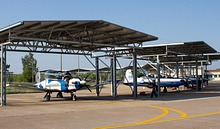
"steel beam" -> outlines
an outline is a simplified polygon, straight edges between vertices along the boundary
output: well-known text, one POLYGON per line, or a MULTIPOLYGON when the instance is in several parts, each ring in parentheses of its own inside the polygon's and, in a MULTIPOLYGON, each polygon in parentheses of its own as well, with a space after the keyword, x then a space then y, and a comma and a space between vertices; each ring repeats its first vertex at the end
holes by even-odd
POLYGON ((6 68, 7 70, 6 65, 6 47, 7 46, 3 45, 1 47, 1 106, 6 106, 6 68))
POLYGON ((133 97, 136 98, 137 98, 137 55, 135 49, 133 51, 133 97))
POLYGON ((113 72, 113 58, 111 58, 110 60, 111 68, 110 66, 111 70, 111 95, 114 96, 114 84, 113 77, 114 79, 113 75, 114 77, 113 72))
POLYGON ((157 94, 159 97, 160 93, 160 64, 159 55, 157 55, 157 78, 158 76, 157 80, 158 78, 157 83, 157 94))
POLYGON ((178 79, 179 77, 179 65, 177 60, 176 62, 176 75, 178 79))
POLYGON ((198 61, 196 59, 196 89, 198 92, 199 88, 199 83, 198 80, 199 82, 198 77, 198 61))
POLYGON ((116 55, 113 55, 112 68, 112 73, 113 71, 112 75, 112 79, 113 93, 113 97, 117 97, 117 85, 116 72, 117 72, 116 69, 116 55))
POLYGON ((100 85, 99 80, 99 58, 97 57, 95 58, 96 70, 96 96, 99 96, 100 91, 99 90, 99 83, 100 85))
POLYGON ((182 62, 181 69, 181 75, 183 79, 185 77, 184 73, 184 69, 185 69, 183 64, 182 62))
POLYGON ((48 42, 59 43, 66 43, 70 44, 83 45, 94 45, 98 46, 113 47, 117 47, 120 45, 112 45, 108 43, 108 44, 93 43, 87 42, 70 41, 64 40, 47 39, 41 38, 34 38, 24 37, 10 36, 9 38, 13 40, 13 39, 17 40, 21 40, 36 41, 48 42))
POLYGON ((76 47, 69 46, 66 44, 51 44, 46 42, 32 41, 28 41, 24 42, 11 42, 11 43, 7 45, 7 51, 11 51, 26 52, 32 52, 45 53, 66 54, 78 54, 87 55, 91 55, 92 52, 88 50, 82 50, 76 47))

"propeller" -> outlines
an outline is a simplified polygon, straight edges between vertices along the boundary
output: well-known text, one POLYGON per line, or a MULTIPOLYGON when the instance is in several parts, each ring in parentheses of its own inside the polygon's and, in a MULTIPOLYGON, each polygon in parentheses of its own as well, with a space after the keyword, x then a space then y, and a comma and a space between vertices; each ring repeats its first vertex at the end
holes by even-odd
POLYGON ((88 85, 87 88, 91 93, 92 91, 89 87, 88 85))
POLYGON ((91 85, 86 85, 86 82, 88 82, 87 79, 90 75, 89 73, 84 79, 82 79, 79 77, 78 77, 80 80, 80 84, 84 87, 85 87, 91 92, 93 91, 89 88, 90 86, 91 85))

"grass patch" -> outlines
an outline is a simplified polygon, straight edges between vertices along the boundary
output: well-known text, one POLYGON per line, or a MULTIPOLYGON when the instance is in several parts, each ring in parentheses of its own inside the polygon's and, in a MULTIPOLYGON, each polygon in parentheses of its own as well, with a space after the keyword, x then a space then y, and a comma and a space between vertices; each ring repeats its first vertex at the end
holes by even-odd
POLYGON ((6 94, 18 94, 31 93, 41 93, 42 91, 30 89, 23 88, 17 87, 12 87, 8 86, 10 87, 6 87, 6 94))
POLYGON ((12 82, 14 83, 10 83, 10 86, 6 86, 6 94, 18 94, 33 93, 41 93, 42 91, 35 89, 30 89, 35 87, 33 87, 34 83, 24 82, 12 82), (22 87, 19 87, 20 86, 22 87))

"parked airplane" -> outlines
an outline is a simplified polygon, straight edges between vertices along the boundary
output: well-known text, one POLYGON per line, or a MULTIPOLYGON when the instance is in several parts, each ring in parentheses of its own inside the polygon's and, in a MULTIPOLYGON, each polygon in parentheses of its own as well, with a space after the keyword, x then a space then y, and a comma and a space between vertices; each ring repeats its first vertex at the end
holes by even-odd
MULTIPOLYGON (((56 71, 48 70, 47 72, 46 70, 44 77, 45 75, 45 80, 41 81, 34 85, 37 87, 37 88, 46 92, 46 95, 43 97, 48 101, 49 101, 51 97, 52 92, 58 92, 57 94, 57 98, 61 98, 63 97, 62 92, 70 93, 71 95, 71 100, 77 101, 76 100, 76 95, 73 93, 83 88, 86 88, 91 92, 90 88, 89 90, 90 85, 86 85, 86 83, 85 79, 83 80, 82 80, 79 78, 73 78, 70 73, 60 74, 60 73, 56 71)), ((88 77, 87 75, 86 79, 88 77)))
MULTIPOLYGON (((197 82, 196 81, 196 77, 192 76, 193 77, 188 77, 187 81, 188 79, 188 85, 186 86, 191 87, 193 87, 191 88, 196 87, 197 82)), ((199 77, 198 80, 199 87, 200 86, 204 87, 202 86, 207 86, 208 84, 209 79, 199 77)))
MULTIPOLYGON (((179 87, 181 85, 185 85, 186 81, 185 79, 175 78, 160 78, 160 87, 164 87, 164 92, 165 92, 168 90, 165 88, 170 87, 179 87)), ((157 78, 155 78, 143 76, 144 77, 138 77, 137 80, 137 86, 147 87, 152 88, 152 86, 154 82, 153 80, 155 80, 156 85, 157 83, 157 78)), ((133 86, 133 77, 131 69, 128 69, 126 72, 124 79, 124 80, 123 84, 131 86, 133 86)))

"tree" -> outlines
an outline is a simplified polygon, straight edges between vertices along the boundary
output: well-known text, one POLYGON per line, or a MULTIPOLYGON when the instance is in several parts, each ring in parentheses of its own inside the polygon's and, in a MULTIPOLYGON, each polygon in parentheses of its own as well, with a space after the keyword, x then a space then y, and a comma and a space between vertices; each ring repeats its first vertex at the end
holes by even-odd
POLYGON ((33 54, 31 53, 27 54, 29 55, 25 55, 25 57, 22 57, 23 71, 22 75, 23 75, 24 80, 28 82, 34 82, 35 74, 35 72, 37 64, 37 60, 35 59, 34 58, 33 54))

